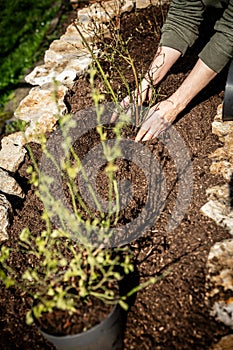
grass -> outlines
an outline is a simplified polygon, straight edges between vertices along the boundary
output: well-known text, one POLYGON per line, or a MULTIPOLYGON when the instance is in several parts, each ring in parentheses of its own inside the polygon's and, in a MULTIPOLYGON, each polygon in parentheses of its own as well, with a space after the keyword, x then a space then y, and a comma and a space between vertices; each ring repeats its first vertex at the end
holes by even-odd
MULTIPOLYGON (((0 2, 0 35, 1 39, 0 44, 0 122, 4 115, 3 111, 6 103, 12 96, 12 93, 28 69, 32 67, 40 59, 50 42, 58 37, 57 29, 53 32, 49 34, 49 30, 51 22, 57 15, 65 12, 71 4, 66 0, 9 0, 0 2)), ((64 20, 64 16, 60 20, 64 20)))

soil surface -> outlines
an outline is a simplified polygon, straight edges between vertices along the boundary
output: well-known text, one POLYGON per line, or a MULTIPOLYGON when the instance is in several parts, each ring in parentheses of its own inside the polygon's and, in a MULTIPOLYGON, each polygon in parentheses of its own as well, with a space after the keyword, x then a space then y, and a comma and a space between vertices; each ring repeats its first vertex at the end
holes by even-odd
MULTIPOLYGON (((223 183, 223 179, 211 175, 209 170, 211 163, 208 155, 221 145, 218 139, 211 131, 211 124, 216 113, 217 106, 222 102, 227 72, 223 71, 192 103, 182 114, 175 124, 175 128, 184 141, 189 152, 193 167, 190 187, 186 186, 186 191, 191 190, 191 181, 193 181, 193 192, 190 204, 180 224, 171 231, 166 229, 178 195, 178 176, 174 159, 163 144, 164 139, 149 141, 143 147, 159 160, 166 182, 166 201, 158 220, 129 244, 135 256, 136 277, 142 282, 150 276, 159 276, 169 269, 170 273, 156 283, 137 293, 128 312, 125 327, 124 350, 138 349, 159 350, 206 350, 223 336, 230 333, 229 329, 209 316, 209 309, 205 302, 205 282, 206 262, 210 248, 214 243, 230 237, 228 232, 200 213, 200 207, 206 203, 206 189, 211 186, 223 183)), ((5 289, 2 285, 0 293, 0 342, 2 350, 11 350, 54 349, 51 345, 43 339, 35 326, 26 326, 25 315, 30 306, 31 300, 15 288, 5 289)), ((153 7, 124 15, 120 22, 124 38, 132 38, 128 45, 138 71, 143 75, 150 63, 156 50, 160 35, 159 29, 168 9, 153 7)), ((9 245, 17 244, 17 238, 23 227, 28 226, 35 234, 42 229, 41 216, 43 206, 28 183, 29 175, 25 172, 31 160, 27 157, 17 173, 17 179, 26 193, 24 201, 13 197, 14 213, 9 231, 9 245)), ((134 192, 134 199, 122 214, 122 225, 126 224, 141 212, 147 198, 148 188, 143 170, 131 162, 120 160, 118 177, 132 181, 134 192)), ((203 35, 194 46, 172 69, 160 85, 158 100, 168 96, 180 85, 196 61, 198 53, 208 38, 203 35)), ((79 78, 66 98, 71 112, 75 113, 92 105, 91 90, 88 77, 84 76, 79 78)), ((82 143, 83 147, 80 151, 84 154, 94 145, 93 140, 88 133, 82 143)), ((126 92, 118 87, 117 77, 107 64, 105 69, 109 69, 109 77, 115 81, 115 90, 124 96, 126 92)), ((131 71, 125 66, 125 73, 132 88, 134 87, 134 79, 131 71)), ((97 180, 99 189, 105 189, 106 178, 99 176, 97 180)), ((31 145, 36 156, 40 159, 40 149, 38 145, 31 145)), ((15 257, 15 264, 20 270, 24 259, 15 257)), ((135 130, 126 131, 124 137, 131 139, 135 130)), ((209 25, 201 32, 210 35, 209 25)), ((96 84, 102 89, 101 80, 96 77, 96 84)), ((135 276, 128 283, 133 283, 135 276)))

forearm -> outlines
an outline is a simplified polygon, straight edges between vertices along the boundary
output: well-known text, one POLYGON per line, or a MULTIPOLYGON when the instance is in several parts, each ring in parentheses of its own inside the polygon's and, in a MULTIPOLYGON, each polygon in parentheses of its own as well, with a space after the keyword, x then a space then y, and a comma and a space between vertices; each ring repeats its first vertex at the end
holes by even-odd
POLYGON ((208 67, 204 62, 199 59, 191 72, 174 94, 173 94, 167 99, 163 101, 158 103, 150 109, 149 114, 147 118, 143 123, 135 139, 136 142, 149 140, 156 137, 163 131, 171 124, 173 123, 177 116, 188 104, 217 74, 217 73, 208 67))
POLYGON ((173 65, 181 55, 181 52, 175 49, 168 47, 162 46, 160 47, 159 47, 151 64, 148 71, 147 76, 148 79, 153 82, 154 85, 158 84, 164 77, 173 65))
POLYGON ((196 64, 190 73, 181 85, 176 91, 176 92, 169 97, 169 101, 172 102, 174 107, 178 113, 177 114, 181 112, 198 93, 218 74, 206 65, 200 58, 196 64))

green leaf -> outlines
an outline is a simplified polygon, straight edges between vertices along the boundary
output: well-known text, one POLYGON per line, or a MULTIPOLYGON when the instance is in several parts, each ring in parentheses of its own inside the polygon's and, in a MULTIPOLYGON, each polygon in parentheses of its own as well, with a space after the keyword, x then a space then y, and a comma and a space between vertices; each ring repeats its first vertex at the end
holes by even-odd
POLYGON ((29 228, 24 228, 21 233, 19 237, 22 242, 28 243, 28 239, 29 239, 30 232, 29 228))
POLYGON ((28 271, 30 270, 26 270, 22 276, 23 279, 26 280, 31 281, 29 282, 33 281, 33 278, 31 272, 28 271))
POLYGON ((26 315, 26 324, 29 325, 33 324, 34 320, 33 319, 31 310, 27 312, 26 315))
POLYGON ((119 304, 126 312, 128 309, 128 304, 121 299, 119 300, 119 304))

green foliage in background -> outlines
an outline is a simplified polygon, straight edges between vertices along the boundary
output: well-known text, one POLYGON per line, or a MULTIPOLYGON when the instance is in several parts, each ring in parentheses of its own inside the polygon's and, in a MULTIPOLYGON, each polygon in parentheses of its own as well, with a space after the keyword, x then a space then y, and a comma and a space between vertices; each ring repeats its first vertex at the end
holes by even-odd
MULTIPOLYGON (((63 3, 70 3, 66 0, 9 0, 5 1, 0 1, 0 88, 0 111, 7 100, 10 93, 18 82, 19 82, 26 70, 31 67, 41 56, 44 50, 41 46, 41 44, 45 37, 52 19, 55 18, 63 3)), ((50 38, 51 42, 54 38, 50 38)))

